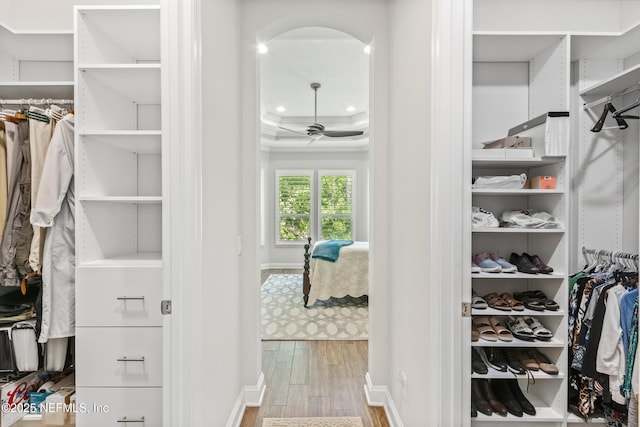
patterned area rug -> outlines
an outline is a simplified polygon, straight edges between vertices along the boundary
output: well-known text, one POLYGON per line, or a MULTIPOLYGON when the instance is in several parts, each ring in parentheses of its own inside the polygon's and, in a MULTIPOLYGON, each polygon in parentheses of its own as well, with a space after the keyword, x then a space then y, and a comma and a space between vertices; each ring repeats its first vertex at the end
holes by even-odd
POLYGON ((364 426, 360 417, 311 417, 309 418, 265 418, 263 421, 262 427, 360 427, 364 426))
POLYGON ((302 274, 271 274, 262 286, 262 305, 261 309, 262 323, 262 340, 368 340, 368 296, 358 297, 333 298, 323 301, 317 301, 308 308, 304 308, 302 289, 302 274))

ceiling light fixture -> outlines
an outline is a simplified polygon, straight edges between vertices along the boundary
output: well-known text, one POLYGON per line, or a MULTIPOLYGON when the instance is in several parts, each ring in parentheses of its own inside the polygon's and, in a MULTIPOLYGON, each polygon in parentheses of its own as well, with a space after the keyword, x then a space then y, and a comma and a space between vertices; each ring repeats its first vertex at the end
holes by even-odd
POLYGON ((355 107, 351 105, 347 107, 346 110, 348 112, 353 112, 355 111, 355 107))
POLYGON ((367 54, 370 54, 371 50, 371 46, 370 45, 366 45, 364 48, 364 52, 367 54))
POLYGON ((266 54, 268 51, 268 47, 264 44, 262 43, 258 45, 258 52, 261 54, 266 54))
POLYGON ((285 107, 281 105, 276 108, 276 111, 281 113, 285 111, 286 111, 285 107))

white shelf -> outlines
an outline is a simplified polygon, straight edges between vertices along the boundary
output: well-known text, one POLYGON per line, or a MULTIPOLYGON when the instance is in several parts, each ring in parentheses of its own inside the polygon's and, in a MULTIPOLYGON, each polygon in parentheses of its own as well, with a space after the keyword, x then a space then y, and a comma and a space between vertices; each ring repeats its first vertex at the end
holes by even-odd
POLYGON ((472 233, 495 233, 499 234, 503 233, 510 234, 520 233, 533 234, 563 234, 566 230, 562 228, 550 229, 539 229, 517 228, 497 227, 499 228, 480 228, 472 229, 472 233))
POLYGON ((565 34, 557 33, 537 34, 522 32, 487 32, 475 31, 473 34, 473 62, 528 62, 542 52, 561 41, 565 34))
POLYGON ((471 418, 472 424, 486 422, 504 422, 512 425, 517 423, 554 422, 562 422, 564 418, 563 416, 548 406, 543 406, 543 403, 536 404, 532 402, 536 409, 536 415, 532 416, 525 414, 521 417, 517 417, 510 414, 504 417, 494 413, 492 416, 487 416, 481 413, 480 412, 476 418, 471 418))
POLYGON ((640 83, 640 64, 637 65, 617 74, 606 80, 592 86, 580 92, 580 96, 608 96, 624 90, 640 83))
POLYGON ((158 196, 79 196, 79 200, 82 202, 90 202, 113 203, 138 204, 158 204, 162 203, 162 197, 158 196))
POLYGON ((159 7, 155 5, 112 8, 103 6, 93 7, 83 7, 77 16, 76 31, 79 40, 78 47, 78 59, 80 63, 135 63, 151 61, 158 61, 160 57, 160 31, 159 7))
POLYGON ((0 99, 24 99, 32 98, 36 99, 47 98, 58 98, 73 99, 74 95, 74 81, 69 81, 0 81, 0 99))
POLYGON ((471 342, 472 347, 533 347, 540 348, 544 347, 555 348, 564 348, 566 344, 562 341, 557 339, 552 339, 548 341, 542 341, 538 340, 532 341, 526 341, 518 339, 514 337, 511 342, 497 341, 486 341, 481 339, 475 342, 471 342))
POLYGON ((564 191, 559 189, 472 189, 472 194, 480 196, 522 196, 539 195, 543 195, 564 194, 564 191))
POLYGON ((99 103, 105 90, 118 93, 123 98, 131 102, 138 104, 160 104, 160 67, 156 65, 152 66, 110 67, 80 68, 78 80, 78 90, 81 96, 89 96, 90 93, 97 97, 96 101, 99 103))
POLYGON ((550 310, 538 311, 527 309, 520 311, 510 310, 512 311, 503 311, 496 309, 490 308, 485 309, 472 309, 472 316, 480 317, 487 316, 493 317, 494 316, 532 316, 536 317, 557 316, 563 316, 566 314, 564 310, 560 310, 554 311, 550 310))
POLYGON ((79 64, 78 67, 79 70, 133 70, 158 69, 162 68, 160 63, 151 63, 131 64, 127 63, 119 64, 113 64, 93 63, 91 64, 79 64))
POLYGON ((107 131, 103 132, 80 132, 79 135, 83 143, 94 144, 107 144, 122 150, 137 154, 161 154, 161 131, 107 131))
POLYGON ((139 252, 135 253, 125 254, 113 257, 83 262, 77 265, 79 268, 108 267, 118 268, 135 267, 151 267, 162 268, 162 254, 159 252, 139 252))
POLYGON ((160 137, 163 133, 159 130, 87 130, 79 132, 79 136, 89 136, 94 137, 98 136, 103 137, 135 137, 156 136, 160 137))
POLYGON ((572 424, 581 424, 587 422, 585 423, 592 424, 606 424, 606 420, 603 418, 590 418, 586 421, 583 419, 579 417, 574 414, 569 414, 567 418, 567 423, 572 424))
POLYGON ((471 378, 486 379, 520 379, 525 380, 529 379, 529 376, 533 377, 536 380, 561 380, 565 378, 564 373, 560 373, 556 375, 552 375, 545 373, 541 371, 530 371, 529 374, 515 374, 511 372, 504 372, 498 371, 488 366, 488 374, 481 374, 473 373, 471 378))
POLYGON ((479 273, 472 273, 472 279, 516 279, 523 279, 546 280, 561 280, 565 279, 566 275, 562 273, 555 272, 551 274, 530 274, 518 272, 514 273, 488 273, 483 272, 479 273))
POLYGON ((472 159, 474 169, 475 168, 503 168, 507 169, 535 167, 563 162, 566 158, 566 156, 546 156, 544 157, 536 157, 524 159, 509 159, 499 158, 495 159, 487 158, 478 158, 472 159))

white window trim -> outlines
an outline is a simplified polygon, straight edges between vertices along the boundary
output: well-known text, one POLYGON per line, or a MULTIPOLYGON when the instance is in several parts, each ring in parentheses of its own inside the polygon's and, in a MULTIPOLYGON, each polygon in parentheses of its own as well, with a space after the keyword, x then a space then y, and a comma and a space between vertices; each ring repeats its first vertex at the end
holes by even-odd
POLYGON ((274 182, 275 192, 274 214, 275 220, 275 246, 299 246, 304 244, 307 240, 281 240, 280 235, 279 188, 279 178, 282 176, 310 176, 311 194, 310 229, 310 235, 314 240, 317 233, 314 224, 314 213, 317 208, 316 205, 316 188, 315 171, 312 169, 298 169, 294 170, 286 169, 277 169, 275 172, 275 178, 274 182))
POLYGON ((340 170, 334 170, 322 169, 317 171, 316 190, 316 210, 312 213, 316 213, 315 224, 315 231, 314 240, 319 240, 322 233, 321 222, 322 219, 320 203, 321 185, 321 178, 324 176, 351 176, 353 188, 352 195, 352 210, 351 214, 352 228, 352 234, 351 239, 355 241, 357 226, 356 222, 357 214, 357 194, 356 169, 340 170))

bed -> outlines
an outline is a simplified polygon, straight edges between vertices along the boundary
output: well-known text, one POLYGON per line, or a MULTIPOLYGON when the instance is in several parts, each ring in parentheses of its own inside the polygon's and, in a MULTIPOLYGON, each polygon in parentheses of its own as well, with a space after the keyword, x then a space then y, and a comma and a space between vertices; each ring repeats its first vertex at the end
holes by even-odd
POLYGON ((331 297, 341 298, 349 295, 353 297, 368 295, 368 268, 369 242, 355 241, 351 244, 340 248, 338 259, 334 262, 314 257, 314 251, 322 241, 317 242, 312 249, 310 237, 305 245, 303 283, 303 294, 304 306, 313 305, 316 300, 325 300, 331 297))

